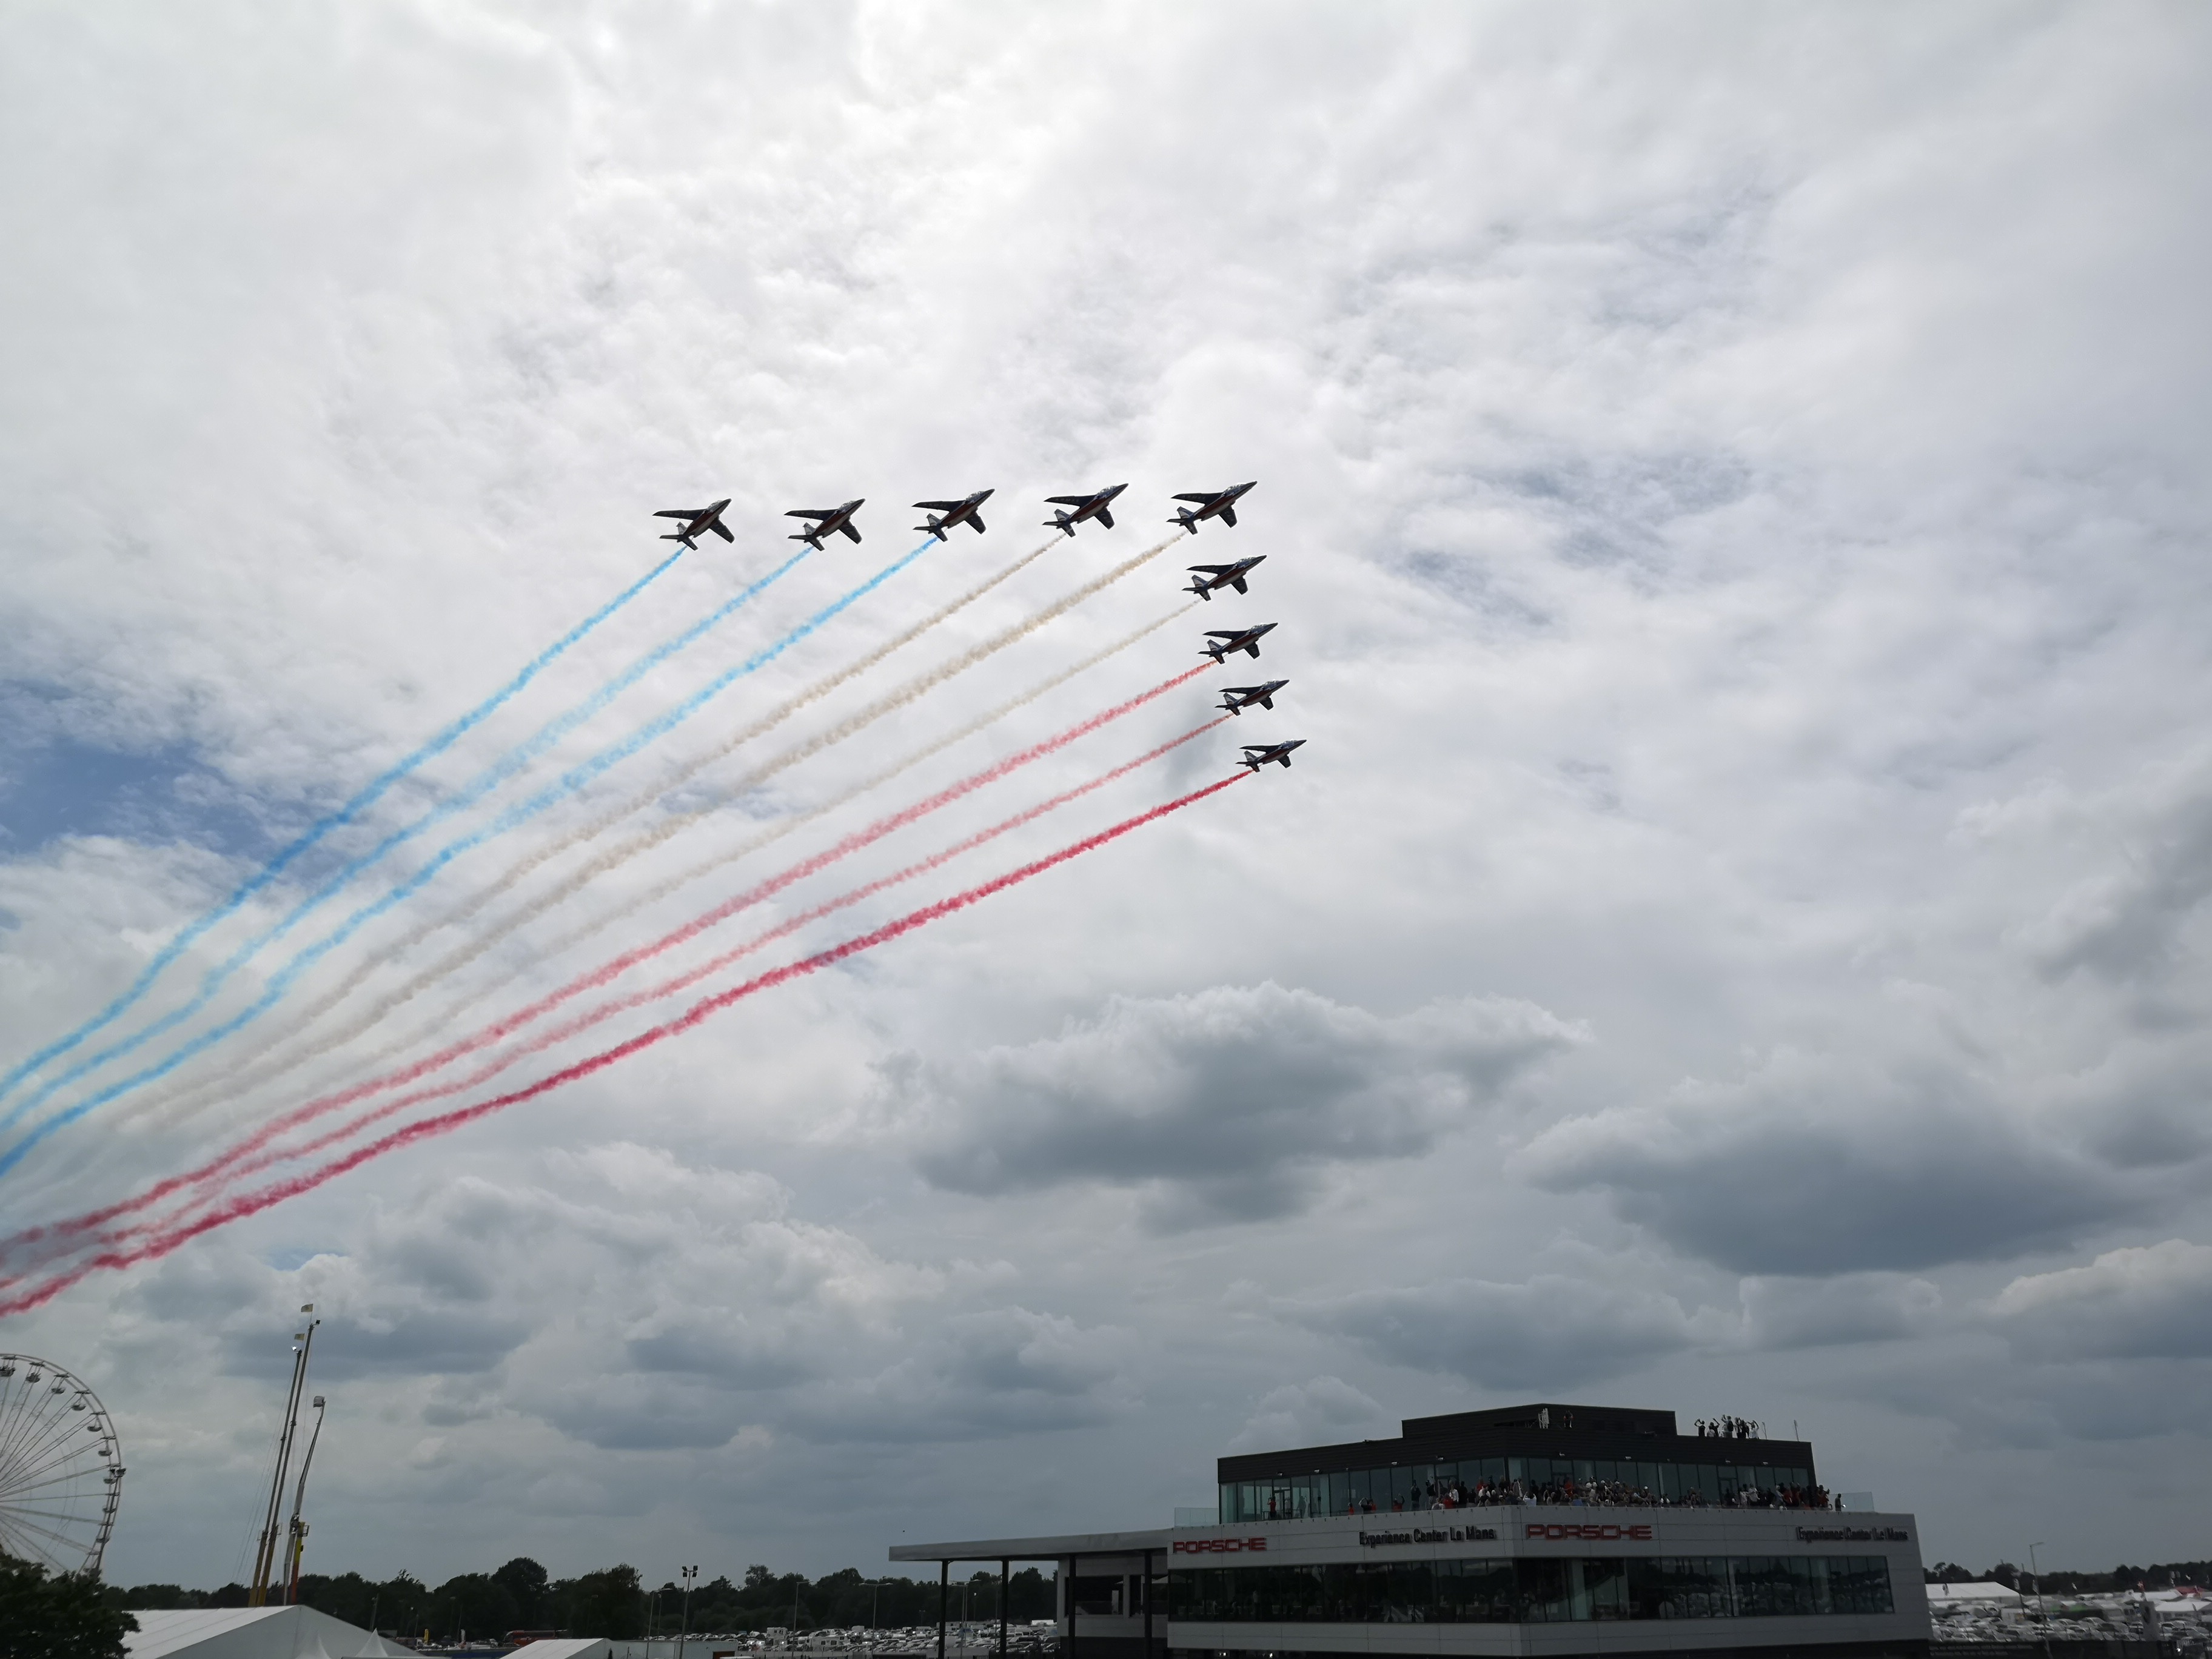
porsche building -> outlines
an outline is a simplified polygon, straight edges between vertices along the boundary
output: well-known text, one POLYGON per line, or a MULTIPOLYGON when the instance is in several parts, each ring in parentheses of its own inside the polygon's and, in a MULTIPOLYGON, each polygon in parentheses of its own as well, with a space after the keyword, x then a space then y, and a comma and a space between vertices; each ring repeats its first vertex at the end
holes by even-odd
POLYGON ((1159 1529, 897 1546, 892 1561, 938 1564, 945 1583, 954 1564, 1054 1563, 1058 1570, 1060 1632, 1067 1659, 1296 1659, 1299 1655, 1722 1655, 1762 1659, 1927 1659, 1929 1626, 1913 1517, 1840 1508, 1820 1483, 1809 1443, 1771 1438, 1733 1419, 1682 1435, 1671 1413, 1550 1404, 1409 1419, 1399 1437, 1220 1459, 1216 1511, 1159 1529))

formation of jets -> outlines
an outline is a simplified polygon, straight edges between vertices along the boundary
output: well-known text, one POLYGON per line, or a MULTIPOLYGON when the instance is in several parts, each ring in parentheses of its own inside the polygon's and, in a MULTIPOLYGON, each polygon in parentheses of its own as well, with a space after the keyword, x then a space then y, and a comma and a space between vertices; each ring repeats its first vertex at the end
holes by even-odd
MULTIPOLYGON (((1210 518, 1233 528, 1237 523, 1237 504, 1256 483, 1255 480, 1218 490, 1176 494, 1172 500, 1192 505, 1178 507, 1170 520, 1192 535, 1210 518)), ((1108 530, 1115 527, 1110 505, 1128 486, 1122 483, 1086 494, 1047 497, 1054 512, 1047 525, 1072 538, 1079 525, 1093 519, 1108 530)), ((980 535, 987 531, 979 509, 995 492, 985 488, 957 500, 923 501, 914 505, 925 512, 925 523, 915 527, 939 541, 950 541, 950 531, 964 523, 980 535)), ((792 509, 785 515, 811 521, 806 529, 791 537, 822 550, 825 538, 841 533, 857 544, 863 538, 854 517, 866 498, 855 498, 834 507, 792 509)), ((1188 566, 1192 580, 1186 591, 1208 602, 1224 588, 1246 595, 1251 574, 1267 556, 1259 555, 1230 562, 1188 566)), ((736 538, 721 517, 731 499, 724 498, 702 508, 660 509, 654 516, 678 520, 678 528, 661 537, 696 550, 696 538, 710 532, 730 543, 736 538)), ((1220 665, 1240 650, 1258 659, 1262 639, 1276 623, 1206 631, 1202 652, 1220 665)), ((1274 696, 1288 684, 1288 679, 1273 679, 1257 685, 1225 687, 1219 708, 1232 716, 1255 706, 1273 711, 1274 696)), ((1305 740, 1291 739, 1272 744, 1243 745, 1241 764, 1255 774, 1269 763, 1290 768, 1291 753, 1305 740)))
MULTIPOLYGON (((1045 498, 1055 511, 1047 525, 1072 538, 1081 523, 1094 519, 1109 531, 1115 526, 1110 504, 1129 486, 1123 483, 1088 493, 1045 498)), ((1236 503, 1257 483, 1255 480, 1218 490, 1177 494, 1171 499, 1196 505, 1178 508, 1170 520, 1194 534, 1204 520, 1217 518, 1231 527, 1237 523, 1236 503)), ((914 504, 926 513, 926 523, 915 527, 944 541, 950 529, 965 522, 980 534, 987 529, 978 509, 995 491, 985 488, 958 500, 919 501, 914 504)), ((841 532, 857 544, 862 537, 853 518, 866 499, 855 498, 835 507, 791 509, 786 515, 815 521, 793 538, 821 549, 826 538, 841 532)), ((682 520, 681 529, 665 537, 696 549, 697 537, 710 531, 729 542, 735 538, 720 516, 731 502, 726 498, 705 508, 662 509, 654 515, 682 520)), ((1194 584, 1191 590, 1206 598, 1224 584, 1246 592, 1244 577, 1265 555, 1229 565, 1191 567, 1194 572, 1216 580, 1194 584)))

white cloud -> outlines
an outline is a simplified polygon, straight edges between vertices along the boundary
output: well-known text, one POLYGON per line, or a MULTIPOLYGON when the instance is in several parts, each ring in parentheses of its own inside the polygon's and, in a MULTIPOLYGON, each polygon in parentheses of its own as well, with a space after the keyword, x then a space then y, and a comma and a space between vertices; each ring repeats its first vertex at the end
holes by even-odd
POLYGON ((2042 1358, 2199 1358, 2212 1357, 2212 1248, 2175 1238, 2147 1247, 2128 1247, 2101 1253, 2088 1265, 2015 1278, 1989 1304, 1988 1318, 2021 1354, 2042 1358))
POLYGON ((1224 1449, 1229 1453, 1274 1449, 1305 1444, 1339 1443, 1358 1437, 1385 1437, 1395 1431, 1396 1425, 1384 1407, 1362 1390, 1336 1376, 1324 1375, 1301 1384, 1285 1384, 1269 1391, 1259 1400, 1247 1422, 1224 1449))

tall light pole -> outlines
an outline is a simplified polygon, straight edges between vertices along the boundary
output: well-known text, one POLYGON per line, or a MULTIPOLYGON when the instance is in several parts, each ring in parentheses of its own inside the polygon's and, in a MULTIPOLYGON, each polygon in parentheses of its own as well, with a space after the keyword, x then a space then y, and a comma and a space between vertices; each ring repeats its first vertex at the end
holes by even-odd
POLYGON ((304 1492, 324 1417, 325 1396, 315 1395, 312 1403, 316 1414, 315 1425, 301 1464, 289 1526, 289 1560, 285 1600, 287 1605, 297 1603, 301 1560, 307 1527, 302 1517, 304 1492))
MULTIPOLYGON (((265 1606, 278 1548, 278 1517, 282 1510, 282 1490, 289 1468, 313 1334, 320 1321, 309 1317, 303 1330, 294 1333, 294 1369, 280 1431, 276 1461, 256 1558, 253 1578, 247 1601, 250 1607, 265 1606)), ((301 1313, 313 1315, 314 1304, 302 1304, 301 1313)))
POLYGON ((677 1659, 682 1659, 688 1632, 688 1605, 690 1594, 700 1569, 695 1565, 681 1567, 679 1572, 684 1583, 683 1600, 679 1626, 679 1638, 677 1652, 677 1659))
POLYGON ((2050 1659, 2051 1653, 2049 1628, 2040 1573, 2036 1551, 2044 1545, 2044 1540, 2038 1540, 2030 1546, 2032 1571, 2034 1577, 2038 1604, 2039 1619, 2042 1626, 2042 1642, 2046 1659, 2050 1659))

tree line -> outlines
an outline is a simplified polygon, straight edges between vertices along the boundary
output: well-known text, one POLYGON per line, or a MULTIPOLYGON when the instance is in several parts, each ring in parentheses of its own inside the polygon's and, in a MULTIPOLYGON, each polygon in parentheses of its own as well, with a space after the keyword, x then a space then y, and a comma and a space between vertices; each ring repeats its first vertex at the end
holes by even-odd
MULTIPOLYGON (((672 1581, 649 1589, 637 1569, 624 1564, 556 1581, 535 1559, 519 1556, 492 1572, 459 1574, 433 1589, 405 1571, 381 1582, 355 1573, 301 1575, 300 1601, 358 1626, 433 1642, 500 1638, 511 1631, 558 1631, 568 1635, 625 1640, 691 1632, 737 1632, 777 1627, 807 1629, 933 1625, 939 1614, 939 1583, 890 1575, 870 1579, 849 1566, 816 1580, 753 1564, 736 1583, 725 1575, 693 1586, 687 1616, 683 1588, 672 1581)), ((108 1605, 118 1610, 229 1607, 246 1605, 247 1588, 235 1583, 209 1592, 163 1583, 104 1589, 108 1605)), ((1011 1575, 1006 1614, 1013 1623, 1054 1616, 1054 1580, 1031 1566, 1011 1575)), ((982 1571, 951 1583, 950 1617, 996 1622, 1000 1583, 995 1571, 982 1571)))

